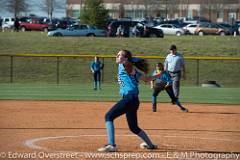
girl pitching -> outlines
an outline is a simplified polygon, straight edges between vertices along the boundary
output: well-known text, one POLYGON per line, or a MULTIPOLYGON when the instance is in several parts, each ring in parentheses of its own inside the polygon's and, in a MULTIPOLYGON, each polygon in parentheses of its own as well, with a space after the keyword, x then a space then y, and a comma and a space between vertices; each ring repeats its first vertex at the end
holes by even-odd
POLYGON ((120 50, 117 54, 116 58, 116 62, 118 65, 118 81, 120 88, 120 92, 122 99, 118 102, 106 113, 105 117, 105 121, 107 132, 108 140, 108 144, 98 149, 99 152, 113 152, 117 151, 117 148, 115 142, 114 124, 113 121, 118 117, 124 114, 126 114, 127 121, 130 129, 133 133, 140 137, 144 142, 140 146, 141 148, 146 149, 155 149, 158 147, 153 144, 145 132, 138 126, 137 115, 137 111, 139 107, 139 101, 138 96, 139 92, 138 87, 139 79, 148 82, 158 78, 161 74, 149 77, 144 76, 140 71, 147 73, 148 71, 148 65, 144 59, 133 58, 131 52, 126 50, 120 50))

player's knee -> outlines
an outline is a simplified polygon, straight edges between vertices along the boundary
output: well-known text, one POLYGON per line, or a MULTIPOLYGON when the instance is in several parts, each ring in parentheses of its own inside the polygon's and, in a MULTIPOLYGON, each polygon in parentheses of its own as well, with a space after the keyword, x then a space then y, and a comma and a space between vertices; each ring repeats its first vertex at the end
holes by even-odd
POLYGON ((154 92, 152 95, 153 97, 157 97, 158 94, 154 92))
POLYGON ((112 117, 111 113, 107 112, 109 113, 106 113, 105 117, 105 121, 113 121, 113 115, 112 117))
POLYGON ((142 130, 137 126, 129 126, 130 131, 135 134, 137 134, 142 130))

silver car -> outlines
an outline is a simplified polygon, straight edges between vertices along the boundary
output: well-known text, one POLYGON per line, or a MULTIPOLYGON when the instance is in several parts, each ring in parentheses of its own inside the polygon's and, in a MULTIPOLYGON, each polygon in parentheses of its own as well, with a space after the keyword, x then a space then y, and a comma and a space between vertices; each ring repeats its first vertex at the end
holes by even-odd
POLYGON ((48 36, 93 36, 91 37, 99 36, 101 37, 106 36, 106 31, 102 29, 98 29, 96 26, 92 26, 84 24, 79 24, 81 25, 75 25, 70 27, 66 29, 59 29, 52 31, 48 32, 48 36))
POLYGON ((185 33, 183 29, 175 25, 171 24, 162 24, 157 26, 153 27, 155 28, 160 29, 165 33, 163 34, 170 34, 180 36, 184 34, 185 33))
POLYGON ((197 28, 198 24, 189 24, 186 26, 182 28, 184 29, 186 33, 193 34, 195 34, 195 32, 197 28))

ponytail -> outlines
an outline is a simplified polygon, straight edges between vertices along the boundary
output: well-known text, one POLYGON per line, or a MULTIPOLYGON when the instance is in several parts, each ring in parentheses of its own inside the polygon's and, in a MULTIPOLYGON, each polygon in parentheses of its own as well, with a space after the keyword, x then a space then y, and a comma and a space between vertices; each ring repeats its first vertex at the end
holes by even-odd
POLYGON ((147 74, 149 70, 149 66, 147 62, 147 60, 140 58, 138 58, 132 57, 132 53, 130 51, 126 50, 121 50, 124 52, 125 56, 128 60, 130 62, 138 69, 142 71, 146 74, 147 74))

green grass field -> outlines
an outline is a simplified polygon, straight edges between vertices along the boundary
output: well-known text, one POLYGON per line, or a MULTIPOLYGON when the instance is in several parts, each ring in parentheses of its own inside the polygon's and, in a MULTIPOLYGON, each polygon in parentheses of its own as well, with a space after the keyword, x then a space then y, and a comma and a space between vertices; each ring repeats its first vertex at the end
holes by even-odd
POLYGON ((0 32, 0 54, 32 53, 56 53, 69 54, 106 54, 115 55, 116 51, 120 49, 127 49, 131 51, 137 55, 158 55, 165 56, 168 52, 169 46, 173 43, 177 45, 178 49, 185 55, 194 55, 201 56, 205 55, 214 56, 240 56, 240 47, 239 49, 240 36, 235 37, 231 36, 179 36, 181 37, 173 36, 166 36, 163 38, 110 38, 88 37, 47 37, 46 33, 40 32, 18 32, 20 33, 12 32, 0 32))
MULTIPOLYGON (((91 84, 77 85, 68 85, 40 84, 0 84, 0 99, 10 99, 41 100, 69 100, 92 101, 116 101, 120 99, 120 95, 118 93, 118 84, 105 84, 102 86, 103 90, 94 91, 91 84)), ((240 97, 239 99, 240 92, 239 88, 214 88, 192 87, 181 87, 181 102, 196 103, 203 103, 226 104, 240 104, 240 97)), ((152 91, 149 87, 149 85, 141 84, 140 87, 140 100, 150 102, 151 100, 152 91)), ((158 99, 159 102, 170 102, 170 99, 165 91, 159 94, 158 99)))
MULTIPOLYGON (((92 76, 89 67, 89 62, 93 59, 65 58, 61 58, 59 65, 59 81, 60 85, 55 85, 57 80, 56 65, 56 58, 50 57, 44 58, 34 57, 14 57, 13 66, 12 78, 13 82, 11 85, 11 72, 10 67, 11 61, 10 57, 4 56, 0 56, 0 99, 28 99, 51 100, 86 100, 99 101, 103 100, 110 101, 115 101, 119 98, 116 80, 116 65, 113 59, 104 59, 105 66, 104 71, 104 89, 98 92, 94 92, 91 87, 92 76)), ((167 56, 169 46, 173 43, 177 45, 178 49, 185 56, 223 56, 240 57, 240 49, 239 44, 240 40, 240 36, 235 37, 231 36, 183 36, 179 37, 175 36, 166 36, 163 38, 109 38, 87 37, 47 37, 46 33, 38 32, 21 32, 17 33, 13 32, 0 32, 0 55, 7 54, 31 53, 38 54, 75 54, 79 55, 84 54, 97 55, 102 54, 115 55, 119 49, 127 49, 131 51, 136 55, 150 55, 167 56)), ((186 61, 187 75, 187 80, 182 82, 182 87, 181 94, 183 102, 200 103, 215 103, 240 104, 240 77, 238 73, 240 69, 239 61, 219 61, 211 60, 199 62, 199 84, 208 80, 215 80, 223 87, 219 88, 203 88, 196 85, 197 79, 196 65, 197 61, 190 61, 186 61)), ((148 86, 142 84, 140 96, 143 101, 150 101, 151 97, 151 91, 148 86)), ((164 92, 160 97, 161 101, 169 103, 169 99, 164 92)), ((161 60, 149 60, 152 70, 155 63, 161 60)))

